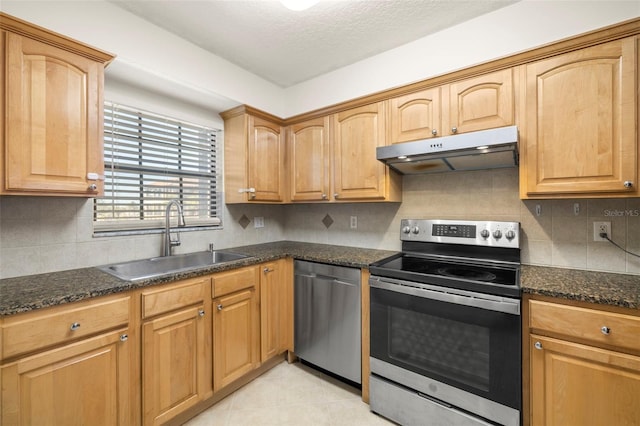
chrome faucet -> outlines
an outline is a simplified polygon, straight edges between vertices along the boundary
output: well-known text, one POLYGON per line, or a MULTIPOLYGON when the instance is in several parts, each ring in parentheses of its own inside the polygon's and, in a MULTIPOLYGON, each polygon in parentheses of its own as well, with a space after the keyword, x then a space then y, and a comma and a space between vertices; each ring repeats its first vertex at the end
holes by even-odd
POLYGON ((171 208, 174 204, 176 206, 178 213, 178 227, 185 227, 185 222, 182 205, 178 200, 171 200, 167 205, 165 215, 165 226, 164 249, 163 256, 171 256, 171 247, 178 246, 181 244, 180 240, 180 236, 179 232, 176 232, 176 239, 174 240, 171 239, 170 230, 171 232, 170 217, 171 208))

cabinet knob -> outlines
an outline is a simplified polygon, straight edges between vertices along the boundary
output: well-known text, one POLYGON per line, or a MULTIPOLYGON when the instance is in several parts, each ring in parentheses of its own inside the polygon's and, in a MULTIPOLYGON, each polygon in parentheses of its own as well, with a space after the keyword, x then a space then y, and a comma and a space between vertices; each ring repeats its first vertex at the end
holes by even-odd
POLYGON ((205 313, 205 310, 204 309, 200 309, 199 311, 198 309, 198 316, 200 317, 204 317, 205 313))
POLYGON ((217 310, 220 311, 223 309, 223 305, 222 304, 218 304, 217 306, 217 310))
POLYGON ((457 127, 452 127, 451 132, 454 134, 456 134, 458 130, 457 127))
POLYGON ((633 186, 633 182, 631 181, 625 181, 624 183, 624 187, 627 188, 632 188, 633 186))
POLYGON ((534 347, 538 350, 542 350, 542 346, 541 342, 537 341, 536 343, 535 341, 534 347))
POLYGON ((338 193, 334 193, 333 195, 335 199, 336 197, 336 200, 339 196, 339 194, 338 193))
POLYGON ((126 334, 122 334, 119 339, 120 339, 121 342, 126 342, 128 339, 128 335, 126 334))
POLYGON ((322 199, 325 200, 327 199, 327 194, 323 193, 321 196, 322 199))
POLYGON ((80 327, 80 323, 75 322, 71 324, 70 329, 71 331, 75 331, 79 329, 80 327))
POLYGON ((95 184, 90 184, 88 188, 89 191, 96 191, 97 189, 97 185, 95 184))
POLYGON ((274 270, 266 267, 263 270, 264 273, 268 273, 273 271, 274 270))
POLYGON ((601 329, 602 334, 607 335, 611 334, 610 333, 610 328, 606 326, 602 326, 601 329))
POLYGON ((437 129, 432 129, 432 135, 435 136, 436 136, 438 132, 437 133, 437 129))

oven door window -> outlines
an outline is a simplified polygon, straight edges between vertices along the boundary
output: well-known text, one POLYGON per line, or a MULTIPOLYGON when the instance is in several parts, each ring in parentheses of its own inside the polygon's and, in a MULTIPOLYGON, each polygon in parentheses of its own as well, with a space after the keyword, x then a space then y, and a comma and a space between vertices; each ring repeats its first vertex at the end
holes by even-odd
POLYGON ((395 365, 516 409, 520 409, 520 344, 520 316, 413 296, 381 289, 371 288, 371 356, 395 365))

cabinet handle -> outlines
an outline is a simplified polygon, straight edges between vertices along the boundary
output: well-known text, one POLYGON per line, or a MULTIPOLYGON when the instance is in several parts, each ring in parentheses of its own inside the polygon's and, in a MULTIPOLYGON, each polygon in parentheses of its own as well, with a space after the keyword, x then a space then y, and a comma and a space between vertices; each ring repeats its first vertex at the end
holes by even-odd
POLYGON ((437 129, 432 129, 432 135, 435 136, 436 136, 438 132, 437 133, 437 129))
POLYGON ((120 339, 121 342, 126 342, 128 339, 128 335, 126 334, 122 334, 119 339, 120 339))
POLYGON ((89 191, 96 191, 97 189, 97 185, 95 184, 90 184, 88 188, 89 191))
POLYGON ((223 309, 223 305, 222 304, 218 304, 217 306, 217 310, 220 311, 223 309))
POLYGON ((456 134, 458 130, 457 127, 452 127, 451 131, 452 131, 453 134, 456 134))
POLYGON ((538 350, 542 350, 542 345, 538 340, 536 343, 535 341, 534 347, 538 350))
POLYGON ((610 333, 610 328, 606 326, 602 326, 601 329, 602 334, 607 335, 611 334, 610 333))
POLYGON ((633 187, 633 182, 631 181, 625 181, 624 183, 624 187, 628 189, 633 187))
POLYGON ((204 309, 200 309, 198 312, 199 317, 204 317, 205 313, 205 310, 204 309))
POLYGON ((273 271, 273 269, 268 269, 270 268, 265 267, 263 270, 264 273, 268 273, 273 271))
POLYGON ((75 322, 71 324, 70 329, 71 331, 75 331, 79 329, 80 327, 80 323, 75 322))

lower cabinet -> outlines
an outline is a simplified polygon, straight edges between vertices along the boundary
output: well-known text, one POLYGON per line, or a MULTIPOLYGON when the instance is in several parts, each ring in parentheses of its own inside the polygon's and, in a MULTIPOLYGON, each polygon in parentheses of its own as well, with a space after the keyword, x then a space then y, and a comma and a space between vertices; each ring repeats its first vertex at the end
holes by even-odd
POLYGON ((524 424, 553 426, 576 425, 584 426, 615 425, 640 425, 640 406, 638 398, 640 389, 640 316, 535 300, 529 300, 529 324, 530 334, 528 340, 529 372, 529 415, 524 424))
POLYGON ((205 392, 210 383, 205 376, 207 357, 206 351, 207 341, 205 337, 206 324, 204 302, 204 284, 210 280, 197 278, 180 283, 174 283, 159 289, 151 290, 142 294, 142 305, 144 321, 142 325, 142 381, 143 425, 160 425, 202 400, 205 392))
POLYGON ((1 384, 0 425, 130 425, 133 421, 132 412, 135 390, 131 385, 131 379, 135 341, 130 337, 129 318, 129 296, 103 298, 20 314, 1 319, 2 362, 0 369, 1 384))
POLYGON ((213 275, 213 294, 213 387, 216 392, 259 366, 260 360, 260 327, 259 282, 258 267, 250 267, 213 275))
POLYGON ((291 261, 286 259, 275 261, 260 265, 261 278, 260 279, 261 357, 262 362, 281 354, 287 350, 293 351, 293 289, 288 283, 292 282, 290 277, 292 266, 291 261))

